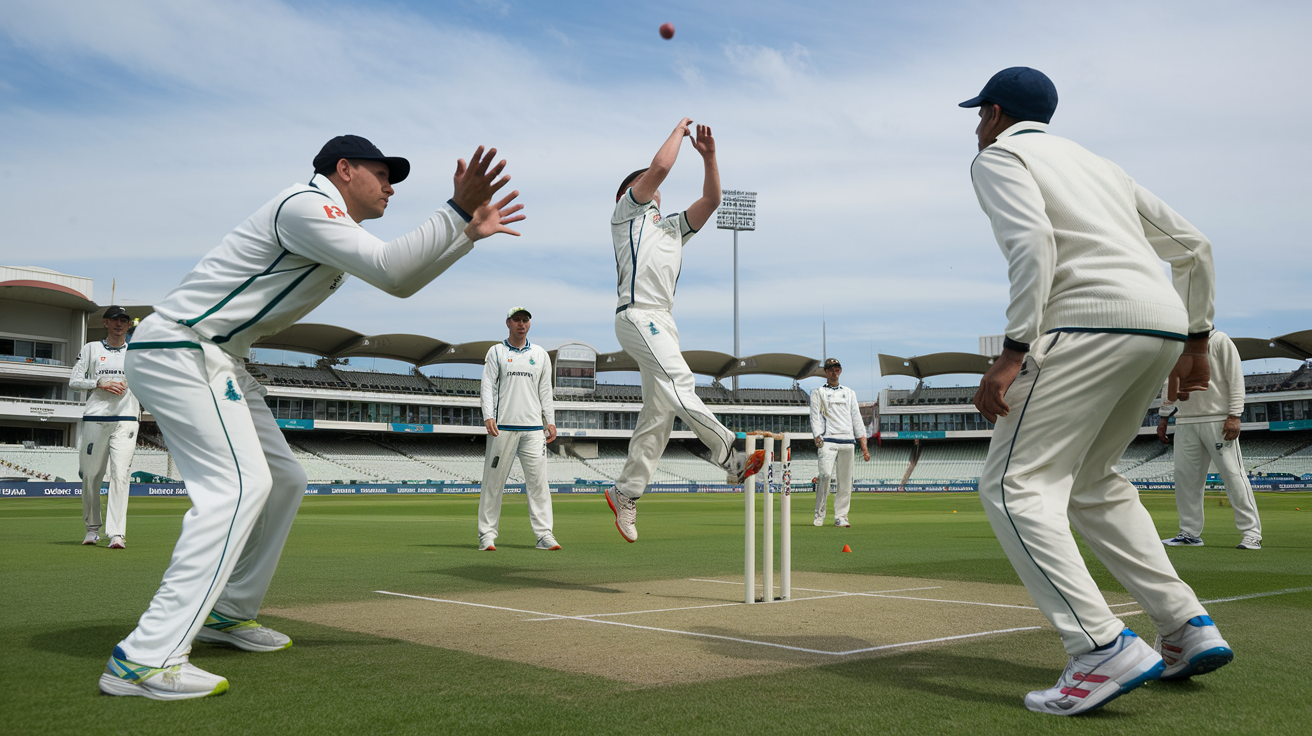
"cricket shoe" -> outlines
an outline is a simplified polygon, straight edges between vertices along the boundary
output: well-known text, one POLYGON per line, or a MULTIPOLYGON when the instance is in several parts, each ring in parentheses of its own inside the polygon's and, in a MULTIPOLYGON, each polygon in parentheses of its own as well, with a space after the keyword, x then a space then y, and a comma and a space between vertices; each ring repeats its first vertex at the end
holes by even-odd
POLYGON ((822 527, 824 524, 824 516, 815 516, 813 522, 813 526, 818 527, 822 527))
POLYGON ((638 534, 636 528, 636 501, 619 492, 615 487, 606 488, 605 494, 607 502, 615 516, 615 525, 625 540, 631 543, 636 542, 638 534))
POLYGON ((81 543, 83 545, 96 545, 100 539, 99 534, 95 531, 88 531, 84 539, 81 543))
POLYGON ((1237 549, 1246 550, 1261 550, 1261 538, 1253 535, 1244 535, 1241 542, 1236 547, 1237 549))
POLYGON ((834 524, 837 527, 846 528, 850 528, 850 524, 846 517, 836 517, 834 524))
POLYGON ((1204 546, 1203 540, 1199 537, 1191 536, 1181 532, 1175 537, 1161 540, 1165 546, 1189 546, 1191 547, 1204 546))
POLYGON ((547 534, 537 539, 536 549, 550 551, 554 551, 562 549, 561 545, 556 540, 552 534, 547 534))
POLYGON ((1155 646, 1165 664, 1165 670, 1161 676, 1162 680, 1181 680, 1213 671, 1231 662, 1234 657, 1233 651, 1222 637, 1210 616, 1202 615, 1191 619, 1177 631, 1165 636, 1158 635, 1155 646))
POLYGON ((748 456, 746 451, 736 449, 731 450, 730 456, 724 466, 727 474, 726 481, 729 485, 740 485, 744 483, 747 477, 757 474, 763 466, 765 457, 764 449, 758 449, 748 456))
POLYGON ((239 620, 227 617, 212 611, 197 636, 197 640, 209 643, 229 645, 246 651, 259 652, 271 652, 288 648, 293 645, 290 637, 263 626, 254 620, 239 620))
POLYGON ((118 696, 141 696, 157 700, 175 700, 197 698, 222 694, 228 690, 229 684, 225 678, 207 672, 187 662, 163 668, 155 668, 129 661, 120 647, 115 647, 113 655, 99 681, 99 689, 104 694, 118 696))
POLYGON ((1161 676, 1164 669, 1162 657, 1126 627, 1113 643, 1088 653, 1071 657, 1058 683, 1051 689, 1030 692, 1024 700, 1025 706, 1032 711, 1057 715, 1070 716, 1096 709, 1125 693, 1161 676))
POLYGON ((108 549, 125 549, 125 538, 121 535, 112 535, 108 545, 108 549))
POLYGON ((478 547, 479 551, 497 551, 494 542, 496 537, 489 533, 480 535, 478 547))

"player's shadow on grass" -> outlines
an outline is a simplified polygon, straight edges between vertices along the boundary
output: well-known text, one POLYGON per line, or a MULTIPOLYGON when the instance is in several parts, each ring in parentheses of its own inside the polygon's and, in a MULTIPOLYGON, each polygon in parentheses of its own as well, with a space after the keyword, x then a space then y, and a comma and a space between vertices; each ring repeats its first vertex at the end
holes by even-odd
POLYGON ((573 583, 549 579, 542 576, 542 571, 528 568, 500 567, 488 565, 471 565, 446 568, 428 571, 435 574, 447 575, 471 581, 508 588, 528 588, 577 591, 614 594, 623 592, 617 589, 582 583, 573 583))
POLYGON ((49 629, 32 635, 29 639, 29 645, 34 649, 46 652, 70 656, 82 659, 107 659, 114 648, 133 628, 133 621, 126 621, 119 623, 107 624, 85 625, 69 628, 49 629))

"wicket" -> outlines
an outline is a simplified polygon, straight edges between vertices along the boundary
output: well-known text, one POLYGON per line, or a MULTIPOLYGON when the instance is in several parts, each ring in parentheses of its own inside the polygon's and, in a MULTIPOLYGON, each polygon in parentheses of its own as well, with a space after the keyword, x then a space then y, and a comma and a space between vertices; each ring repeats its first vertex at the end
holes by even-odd
POLYGON ((780 543, 780 600, 791 599, 791 454, 790 439, 787 435, 764 432, 753 432, 746 435, 746 450, 749 456, 756 451, 758 437, 762 438, 765 460, 760 472, 747 478, 743 486, 745 502, 745 603, 774 601, 774 525, 772 496, 775 486, 776 465, 779 465, 780 543), (761 598, 756 598, 756 527, 756 490, 758 478, 765 476, 763 491, 763 589, 761 598), (778 455, 774 452, 778 441, 778 455))

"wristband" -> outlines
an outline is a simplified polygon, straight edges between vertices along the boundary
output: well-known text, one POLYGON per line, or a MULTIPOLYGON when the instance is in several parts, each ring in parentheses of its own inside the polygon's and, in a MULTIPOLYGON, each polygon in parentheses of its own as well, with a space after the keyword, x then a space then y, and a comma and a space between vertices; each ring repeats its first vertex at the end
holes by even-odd
POLYGON ((1014 340, 1009 337, 1004 337, 1003 346, 1004 350, 1011 350, 1022 353, 1028 353, 1030 350, 1030 346, 1028 343, 1024 343, 1014 340))

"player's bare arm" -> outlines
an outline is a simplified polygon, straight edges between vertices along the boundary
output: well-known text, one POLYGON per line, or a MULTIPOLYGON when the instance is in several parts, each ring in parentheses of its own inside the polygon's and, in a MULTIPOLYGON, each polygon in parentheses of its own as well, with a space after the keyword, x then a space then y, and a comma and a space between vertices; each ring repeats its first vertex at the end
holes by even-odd
POLYGON ((710 126, 698 125, 696 136, 693 143, 694 149, 702 156, 705 168, 703 195, 686 210, 686 221, 693 230, 700 230, 720 204, 722 193, 717 163, 715 143, 710 126))
POLYGON ((867 438, 860 436, 859 441, 863 457, 863 461, 868 462, 871 457, 868 448, 867 438))
POLYGON ((655 197, 660 186, 668 175, 677 158, 683 137, 692 135, 689 129, 691 118, 684 117, 679 123, 659 149, 647 170, 632 185, 634 199, 641 203, 649 202, 655 197))
POLYGON ((1206 391, 1210 382, 1210 367, 1208 355, 1208 337, 1201 337, 1187 342, 1183 353, 1169 375, 1167 398, 1171 401, 1187 401, 1190 393, 1206 391))
POLYGON ((998 416, 1008 416, 1009 408, 1003 397, 1015 380, 1021 369, 1024 359, 1024 353, 1005 347, 1002 353, 984 376, 973 400, 973 404, 990 423, 996 422, 998 416))

